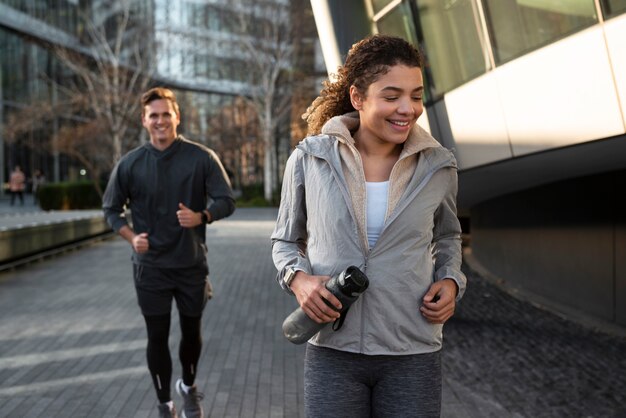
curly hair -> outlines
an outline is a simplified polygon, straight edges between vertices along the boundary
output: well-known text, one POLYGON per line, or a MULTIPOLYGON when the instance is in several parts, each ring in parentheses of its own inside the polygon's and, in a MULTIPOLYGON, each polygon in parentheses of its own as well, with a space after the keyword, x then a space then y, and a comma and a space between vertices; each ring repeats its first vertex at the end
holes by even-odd
POLYGON ((365 97, 368 87, 389 71, 390 67, 399 64, 422 68, 422 62, 420 54, 416 48, 404 39, 398 37, 378 34, 366 38, 353 45, 349 51, 344 65, 339 68, 335 76, 335 81, 326 80, 323 84, 323 88, 319 96, 315 99, 302 116, 308 125, 308 135, 320 134, 323 125, 332 117, 344 114, 355 110, 351 103, 349 92, 351 85, 355 86, 360 94, 365 97))

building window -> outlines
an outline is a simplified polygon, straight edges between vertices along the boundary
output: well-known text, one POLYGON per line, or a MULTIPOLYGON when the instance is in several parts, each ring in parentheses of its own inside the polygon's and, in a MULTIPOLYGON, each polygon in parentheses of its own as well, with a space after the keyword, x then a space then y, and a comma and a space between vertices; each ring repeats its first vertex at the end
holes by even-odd
POLYGON ((483 47, 484 43, 476 0, 414 0, 418 15, 418 23, 423 37, 422 48, 425 60, 425 73, 428 86, 430 99, 436 99, 448 91, 486 72, 489 66, 483 47))
POLYGON ((597 23, 598 18, 593 0, 572 0, 565 2, 542 0, 483 0, 487 22, 490 32, 495 63, 503 63, 597 23))
POLYGON ((402 37, 417 46, 417 41, 415 35, 416 33, 409 4, 405 2, 399 5, 386 14, 376 22, 377 28, 380 33, 402 37))
POLYGON ((379 12, 392 1, 390 0, 371 0, 372 7, 373 11, 375 14, 379 12))
POLYGON ((602 0, 601 2, 604 15, 606 18, 610 18, 626 12, 626 0, 602 0))

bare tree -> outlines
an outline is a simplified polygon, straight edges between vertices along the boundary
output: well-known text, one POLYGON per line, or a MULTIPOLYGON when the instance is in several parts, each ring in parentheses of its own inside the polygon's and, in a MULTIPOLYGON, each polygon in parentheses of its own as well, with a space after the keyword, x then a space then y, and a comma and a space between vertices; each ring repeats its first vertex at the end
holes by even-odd
POLYGON ((79 97, 87 106, 88 112, 93 119, 104 123, 113 148, 111 159, 111 166, 117 161, 128 146, 124 143, 128 131, 133 124, 128 118, 139 118, 140 105, 137 94, 145 90, 150 81, 154 66, 154 48, 152 25, 132 18, 134 4, 141 4, 133 0, 116 0, 105 2, 94 2, 94 8, 83 15, 84 31, 84 42, 88 45, 89 55, 79 54, 66 48, 56 48, 56 52, 63 65, 71 69, 79 80, 68 92, 69 97, 79 97))
POLYGON ((132 0, 114 0, 105 2, 93 2, 91 9, 82 11, 80 16, 83 30, 80 41, 72 47, 48 46, 58 61, 64 76, 49 74, 41 74, 55 86, 51 89, 58 92, 58 99, 34 102, 29 106, 9 116, 8 139, 17 140, 26 133, 61 118, 60 128, 49 137, 49 148, 73 157, 87 167, 101 195, 98 179, 101 173, 111 169, 124 152, 136 144, 140 119, 139 93, 145 90, 151 78, 154 59, 154 49, 151 24, 133 18, 139 3, 132 0))
POLYGON ((239 97, 236 102, 246 101, 246 114, 253 110, 257 120, 254 130, 256 141, 252 141, 250 130, 245 134, 240 123, 227 122, 241 105, 227 105, 222 109, 193 113, 193 106, 185 106, 195 119, 191 123, 188 112, 185 123, 187 128, 198 127, 198 133, 207 133, 225 144, 212 140, 210 145, 218 151, 223 150, 230 155, 238 154, 236 174, 244 181, 251 179, 260 180, 256 174, 257 164, 263 171, 264 197, 270 202, 278 185, 278 159, 282 160, 291 142, 290 128, 296 124, 289 123, 294 114, 298 120, 311 100, 294 100, 301 90, 298 86, 304 73, 297 70, 297 55, 301 50, 298 46, 304 36, 312 36, 302 28, 314 28, 313 19, 308 0, 233 0, 225 3, 194 4, 194 14, 191 25, 183 27, 174 23, 165 27, 165 33, 186 52, 168 62, 168 67, 180 65, 179 73, 184 73, 193 78, 194 88, 201 92, 204 88, 228 96, 239 97), (225 32, 216 36, 211 18, 217 18, 221 19, 218 27, 225 32), (254 164, 252 176, 247 165, 238 165, 243 164, 254 164), (258 164, 257 154, 261 156, 263 163, 258 164), (294 112, 294 104, 303 108, 294 112), (215 82, 221 79, 217 88, 215 82), (244 178, 243 171, 248 172, 244 178))
POLYGON ((257 179, 256 167, 262 165, 257 162, 258 145, 257 140, 259 128, 256 112, 248 100, 241 96, 237 96, 231 103, 220 108, 209 120, 209 136, 213 139, 211 145, 220 156, 225 166, 232 168, 233 181, 235 188, 239 188, 243 185, 249 185, 251 179, 257 179))
POLYGON ((95 122, 88 122, 73 126, 62 126, 52 140, 65 154, 80 162, 87 170, 91 174, 91 178, 96 180, 94 186, 99 195, 102 196, 103 192, 99 181, 97 181, 103 173, 102 169, 110 169, 110 152, 105 152, 108 150, 112 151, 112 145, 107 133, 102 124, 95 122), (76 140, 76 138, 81 138, 81 140, 76 140))
POLYGON ((276 134, 278 125, 288 120, 291 102, 290 89, 292 85, 293 43, 298 41, 294 36, 294 25, 297 26, 298 22, 294 22, 288 2, 276 0, 239 0, 233 3, 237 9, 238 23, 240 31, 239 42, 245 52, 249 66, 248 70, 253 90, 248 99, 255 108, 259 122, 264 155, 264 198, 270 202, 277 185, 277 166, 276 153, 277 141, 276 134))

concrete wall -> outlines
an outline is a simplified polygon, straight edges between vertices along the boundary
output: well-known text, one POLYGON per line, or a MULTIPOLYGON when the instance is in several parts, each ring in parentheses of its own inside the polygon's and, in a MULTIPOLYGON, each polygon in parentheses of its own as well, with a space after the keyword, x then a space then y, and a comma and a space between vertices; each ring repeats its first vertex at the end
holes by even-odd
POLYGON ((476 260, 496 277, 503 279, 506 286, 537 296, 537 301, 559 310, 573 309, 601 320, 626 326, 626 207, 621 196, 626 188, 626 171, 618 171, 559 182, 504 196, 480 203, 471 209, 471 251, 476 260))
POLYGON ((109 227, 102 216, 67 220, 51 223, 43 223, 0 231, 0 263, 5 263, 74 242, 109 232, 109 227))

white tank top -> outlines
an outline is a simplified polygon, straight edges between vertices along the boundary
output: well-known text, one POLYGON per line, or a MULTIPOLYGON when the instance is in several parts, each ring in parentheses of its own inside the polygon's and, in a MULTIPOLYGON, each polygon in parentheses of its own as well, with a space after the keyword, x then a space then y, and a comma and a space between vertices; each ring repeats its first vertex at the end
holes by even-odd
POLYGON ((367 235, 370 248, 373 248, 379 237, 384 224, 387 207, 388 191, 389 181, 385 181, 383 182, 366 182, 367 229, 367 235))

